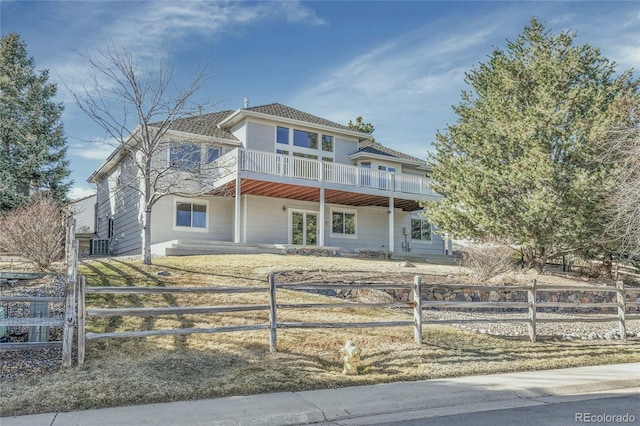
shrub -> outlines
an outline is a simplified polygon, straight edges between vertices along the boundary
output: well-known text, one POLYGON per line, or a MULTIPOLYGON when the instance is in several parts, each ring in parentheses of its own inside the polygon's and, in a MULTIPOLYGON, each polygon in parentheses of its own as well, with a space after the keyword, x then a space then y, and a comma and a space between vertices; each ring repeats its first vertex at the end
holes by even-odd
POLYGON ((0 248, 11 253, 18 255, 43 270, 49 269, 53 262, 61 259, 63 252, 64 228, 62 208, 48 195, 42 194, 34 197, 31 203, 4 213, 0 218, 0 248))
POLYGON ((514 250, 508 246, 492 243, 484 243, 482 244, 474 244, 465 248, 463 258, 463 264, 472 270, 472 274, 474 281, 480 283, 488 281, 490 279, 503 273, 512 271, 515 267, 514 250))

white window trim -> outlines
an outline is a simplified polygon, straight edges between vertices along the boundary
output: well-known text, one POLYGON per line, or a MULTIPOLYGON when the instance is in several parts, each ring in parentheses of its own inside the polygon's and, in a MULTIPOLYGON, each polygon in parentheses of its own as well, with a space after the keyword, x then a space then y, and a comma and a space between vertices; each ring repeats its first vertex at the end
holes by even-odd
MULTIPOLYGON (((292 216, 294 212, 297 213, 304 213, 306 221, 306 214, 315 214, 318 221, 320 217, 319 211, 302 209, 298 208, 288 208, 288 244, 293 245, 293 232, 292 225, 293 220, 292 216)), ((320 227, 318 224, 316 232, 316 241, 319 242, 320 232, 320 227)), ((318 244, 314 245, 317 246, 318 244)))
POLYGON ((411 238, 412 243, 423 244, 432 244, 434 239, 433 238, 433 224, 427 219, 421 216, 415 215, 411 215, 410 219, 409 230, 409 234, 411 238), (429 223, 430 227, 430 239, 428 240, 418 239, 414 239, 412 235, 412 226, 411 221, 413 220, 420 220, 420 221, 429 223))
POLYGON ((357 239, 358 229, 358 217, 357 210, 337 207, 331 207, 330 210, 329 221, 330 235, 332 238, 336 238, 357 239), (333 231, 333 216, 334 212, 339 213, 355 214, 355 234, 335 233, 333 231))
MULTIPOLYGON (((199 170, 203 170, 203 165, 211 164, 207 161, 208 159, 208 149, 219 149, 219 155, 218 159, 230 151, 231 151, 231 148, 225 147, 219 144, 209 144, 187 140, 178 141, 172 140, 168 142, 168 147, 166 153, 166 158, 167 164, 171 165, 171 148, 176 145, 182 145, 186 144, 195 145, 199 146, 200 150, 200 159, 199 170)), ((186 172, 183 170, 177 170, 180 172, 186 172)))
POLYGON ((274 128, 274 154, 279 150, 288 151, 288 154, 277 154, 280 155, 284 155, 290 157, 294 157, 293 153, 296 152, 302 154, 314 155, 318 157, 318 161, 322 161, 322 157, 331 158, 335 163, 336 142, 337 138, 334 134, 324 133, 318 130, 305 130, 302 128, 290 127, 286 127, 288 130, 288 144, 278 143, 277 139, 278 133, 278 127, 285 128, 285 126, 276 125, 274 128), (294 130, 305 132, 317 133, 319 138, 318 144, 318 148, 309 148, 293 145, 293 138, 294 130), (333 151, 326 151, 322 150, 322 136, 331 136, 333 139, 333 151))
POLYGON ((209 232, 210 215, 211 215, 209 200, 197 198, 175 198, 172 207, 172 222, 174 231, 188 232, 205 233, 209 232), (204 228, 195 227, 179 226, 176 224, 177 220, 177 203, 189 203, 194 204, 205 205, 206 209, 205 224, 204 228))

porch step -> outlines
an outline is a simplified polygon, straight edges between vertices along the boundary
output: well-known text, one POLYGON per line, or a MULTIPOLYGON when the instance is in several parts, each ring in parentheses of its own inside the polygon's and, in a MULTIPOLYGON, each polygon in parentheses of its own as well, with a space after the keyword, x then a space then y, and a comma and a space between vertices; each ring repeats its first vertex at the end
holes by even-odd
POLYGON ((274 254, 286 254, 286 250, 284 247, 272 244, 244 244, 222 241, 188 240, 179 240, 173 245, 165 249, 165 256, 209 255, 214 254, 261 254, 265 253, 274 254))

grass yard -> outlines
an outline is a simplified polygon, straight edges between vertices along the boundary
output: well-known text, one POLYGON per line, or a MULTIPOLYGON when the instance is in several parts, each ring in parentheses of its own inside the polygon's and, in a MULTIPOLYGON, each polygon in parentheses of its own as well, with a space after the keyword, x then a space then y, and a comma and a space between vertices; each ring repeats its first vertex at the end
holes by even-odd
MULTIPOLYGON (((38 376, 24 376, 0 383, 0 407, 4 416, 239 395, 269 392, 292 391, 481 374, 604 364, 635 362, 640 361, 640 343, 636 338, 628 341, 590 340, 559 341, 552 338, 532 343, 525 339, 509 339, 473 333, 446 326, 424 326, 422 347, 414 345, 412 327, 349 329, 286 329, 278 331, 278 353, 269 353, 269 334, 267 330, 244 332, 87 341, 85 365, 38 376), (338 352, 347 339, 354 339, 363 350, 359 376, 343 376, 338 352)), ((328 281, 387 280, 410 282, 416 273, 467 280, 464 268, 459 267, 418 264, 416 268, 400 268, 397 262, 353 259, 266 255, 224 255, 155 259, 152 267, 141 266, 138 260, 96 260, 83 263, 80 268, 90 286, 265 286, 269 272, 288 271, 288 279, 322 276, 328 281), (169 271, 169 276, 157 276, 158 271, 169 271)), ((200 315, 98 318, 88 321, 87 332, 106 332, 168 328, 206 327, 268 323, 268 311, 200 315)), ((267 293, 226 295, 193 294, 141 296, 89 296, 86 307, 268 304, 267 293)), ((358 322, 378 320, 406 320, 411 318, 411 310, 360 308, 314 310, 279 310, 278 317, 281 321, 340 322, 358 322)), ((337 299, 301 292, 278 290, 278 303, 331 303, 337 299)), ((541 276, 539 282, 551 277, 541 276)))

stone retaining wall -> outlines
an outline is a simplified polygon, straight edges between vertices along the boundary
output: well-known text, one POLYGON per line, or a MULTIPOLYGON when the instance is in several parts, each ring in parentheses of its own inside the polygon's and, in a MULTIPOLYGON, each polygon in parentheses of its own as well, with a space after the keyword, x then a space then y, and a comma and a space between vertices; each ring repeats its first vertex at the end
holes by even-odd
MULTIPOLYGON (((422 301, 490 302, 527 302, 527 291, 509 291, 507 286, 504 291, 478 291, 471 289, 423 289, 422 301)), ((536 302, 551 302, 576 303, 576 310, 587 311, 583 308, 579 308, 579 303, 617 303, 617 297, 615 292, 610 293, 595 291, 537 291, 536 302)), ((381 290, 350 290, 318 290, 312 292, 329 296, 353 300, 359 298, 363 292, 372 292, 381 290)), ((392 297, 394 301, 405 302, 413 301, 413 291, 409 289, 387 290, 381 291, 392 297)), ((626 294, 626 301, 631 302, 640 302, 640 293, 626 294)), ((547 310, 553 311, 560 310, 564 311, 573 310, 575 308, 539 308, 540 311, 547 310)), ((614 312, 617 308, 610 307, 606 308, 593 308, 593 310, 607 312, 614 312)), ((626 308, 632 311, 640 311, 640 307, 626 308)))

